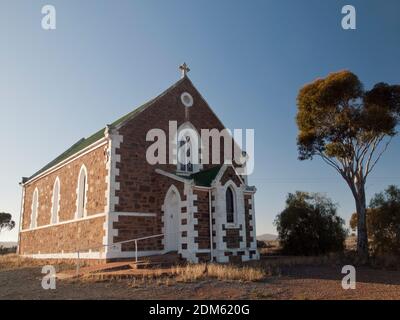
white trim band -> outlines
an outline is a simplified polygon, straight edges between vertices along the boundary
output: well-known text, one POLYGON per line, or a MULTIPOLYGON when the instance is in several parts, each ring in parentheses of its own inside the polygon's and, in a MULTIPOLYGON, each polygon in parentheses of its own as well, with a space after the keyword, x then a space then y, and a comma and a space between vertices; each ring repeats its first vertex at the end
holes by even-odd
POLYGON ((81 222, 87 220, 93 219, 105 216, 107 214, 105 213, 99 213, 101 214, 96 214, 87 216, 82 218, 65 221, 59 222, 55 224, 51 224, 40 226, 35 228, 25 229, 24 229, 19 232, 24 232, 35 231, 39 229, 50 228, 48 227, 53 227, 66 224, 77 222, 81 222))

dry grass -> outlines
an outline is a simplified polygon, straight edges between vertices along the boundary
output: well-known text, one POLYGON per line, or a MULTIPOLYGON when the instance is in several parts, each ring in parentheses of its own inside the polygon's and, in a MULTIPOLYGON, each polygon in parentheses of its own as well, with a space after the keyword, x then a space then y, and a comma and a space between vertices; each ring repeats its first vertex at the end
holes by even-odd
POLYGON ((258 267, 248 266, 239 266, 227 264, 213 264, 189 264, 183 267, 177 267, 173 270, 176 276, 176 280, 180 282, 191 282, 203 279, 211 278, 221 280, 228 280, 251 281, 259 281, 265 278, 267 275, 263 269, 258 267))
POLYGON ((45 265, 50 265, 57 266, 58 271, 70 269, 75 267, 74 262, 67 263, 67 262, 60 260, 46 260, 34 259, 20 256, 16 254, 7 254, 0 256, 0 270, 5 270, 25 268, 32 267, 41 267, 45 265))
MULTIPOLYGON (((267 275, 261 268, 249 266, 240 266, 216 264, 189 264, 185 266, 177 266, 169 269, 167 273, 165 269, 153 270, 147 273, 141 274, 130 274, 131 281, 130 282, 132 287, 141 287, 149 285, 151 283, 155 283, 159 285, 171 286, 179 282, 183 283, 200 281, 210 279, 226 280, 245 281, 259 281, 266 277, 267 275)), ((72 281, 88 283, 93 282, 103 282, 118 281, 127 277, 123 274, 93 274, 89 274, 82 277, 73 279, 72 281)))
POLYGON ((38 260, 36 260, 29 258, 21 257, 16 254, 6 254, 8 255, 4 255, 0 256, 0 270, 11 269, 17 269, 21 268, 38 266, 38 260))
MULTIPOLYGON (((239 266, 227 264, 188 264, 184 266, 180 266, 172 267, 167 273, 165 269, 153 270, 150 269, 148 273, 140 274, 139 272, 137 275, 131 274, 132 279, 131 284, 132 287, 140 287, 153 282, 159 285, 164 285, 169 286, 179 282, 183 283, 200 281, 210 279, 216 279, 224 281, 240 281, 247 282, 259 281, 263 279, 268 275, 263 268, 251 266, 239 266)), ((97 274, 93 273, 71 281, 90 282, 98 282, 119 281, 127 276, 123 274, 97 274)))

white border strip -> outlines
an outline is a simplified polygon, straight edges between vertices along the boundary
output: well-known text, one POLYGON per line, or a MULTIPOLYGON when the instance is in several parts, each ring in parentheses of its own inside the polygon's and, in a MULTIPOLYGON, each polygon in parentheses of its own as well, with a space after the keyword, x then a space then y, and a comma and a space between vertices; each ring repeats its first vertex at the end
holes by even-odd
MULTIPOLYGON (((115 252, 94 252, 90 251, 88 252, 79 252, 79 259, 104 259, 125 258, 135 258, 135 251, 115 252)), ((61 252, 63 253, 52 253, 44 254, 46 253, 30 254, 26 254, 21 256, 36 259, 77 259, 78 257, 77 252, 71 252, 67 253, 61 252)), ((152 251, 138 251, 138 257, 143 257, 155 255, 165 254, 167 252, 163 250, 156 250, 152 251)))
POLYGON ((157 215, 157 213, 152 213, 134 212, 111 212, 112 215, 125 216, 129 216, 146 217, 156 217, 157 215))
POLYGON ((72 223, 81 222, 87 220, 93 219, 105 216, 107 214, 105 213, 100 213, 98 214, 90 215, 82 218, 65 221, 59 222, 55 224, 50 224, 41 226, 34 228, 21 230, 20 232, 25 232, 34 231, 51 227, 55 227, 61 225, 72 223))
MULTIPOLYGON (((34 231, 40 229, 48 228, 70 223, 79 222, 91 219, 93 219, 101 217, 106 216, 106 213, 100 213, 98 214, 90 215, 82 218, 59 222, 58 223, 45 225, 34 228, 21 230, 20 232, 25 232, 34 231)), ((112 212, 109 214, 120 216, 127 216, 146 217, 157 217, 157 213, 153 213, 133 212, 112 212)))

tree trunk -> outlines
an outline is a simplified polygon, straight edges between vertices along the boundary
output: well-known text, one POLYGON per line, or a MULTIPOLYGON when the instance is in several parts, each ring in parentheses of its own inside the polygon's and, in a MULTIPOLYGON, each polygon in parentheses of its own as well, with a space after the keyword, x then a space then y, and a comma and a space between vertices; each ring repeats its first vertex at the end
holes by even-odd
POLYGON ((351 190, 356 203, 357 221, 357 253, 362 263, 366 263, 369 257, 368 240, 367 226, 366 219, 366 206, 365 187, 365 183, 362 181, 354 182, 350 179, 346 179, 351 190))
POLYGON ((357 196, 355 197, 357 214, 357 252, 359 257, 363 263, 367 262, 369 256, 368 243, 368 238, 366 218, 366 206, 365 187, 363 183, 360 183, 357 187, 357 196))

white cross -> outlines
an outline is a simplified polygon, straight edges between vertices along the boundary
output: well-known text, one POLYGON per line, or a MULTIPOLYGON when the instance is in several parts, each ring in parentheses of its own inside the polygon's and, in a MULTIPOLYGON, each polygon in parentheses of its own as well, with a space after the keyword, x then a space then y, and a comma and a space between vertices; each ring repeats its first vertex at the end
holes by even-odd
POLYGON ((185 62, 183 64, 179 66, 179 68, 181 71, 181 78, 183 78, 187 76, 187 74, 190 70, 190 69, 185 62))

